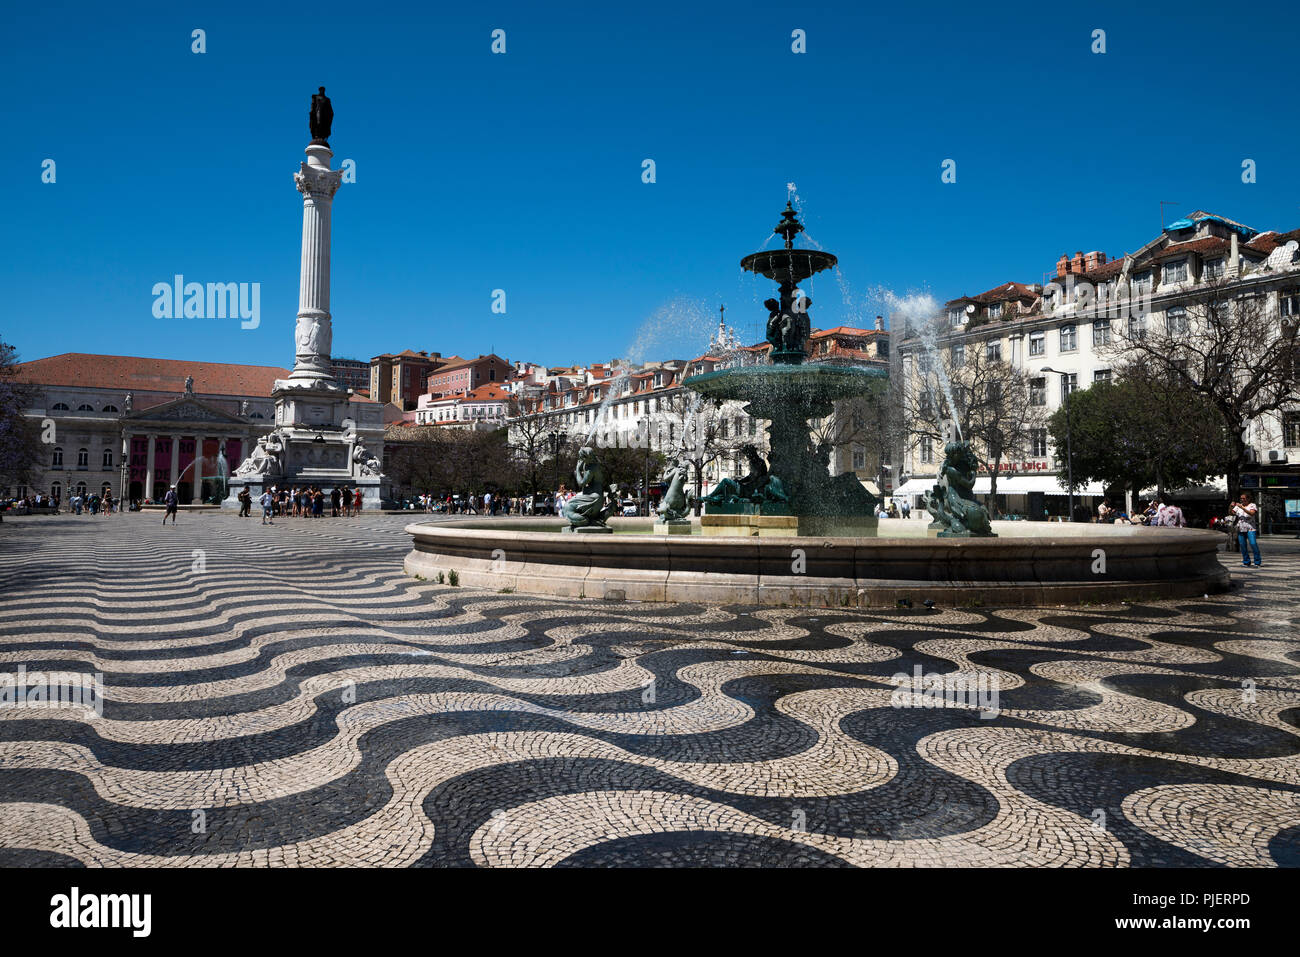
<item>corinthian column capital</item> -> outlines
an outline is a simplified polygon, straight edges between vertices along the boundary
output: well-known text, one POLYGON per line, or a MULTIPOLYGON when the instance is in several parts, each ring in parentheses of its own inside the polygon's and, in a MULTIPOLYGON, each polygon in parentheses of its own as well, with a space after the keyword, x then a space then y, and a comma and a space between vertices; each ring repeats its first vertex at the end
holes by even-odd
POLYGON ((342 182, 343 171, 325 169, 302 162, 300 171, 294 175, 295 184, 298 190, 305 195, 316 197, 332 198, 342 182))

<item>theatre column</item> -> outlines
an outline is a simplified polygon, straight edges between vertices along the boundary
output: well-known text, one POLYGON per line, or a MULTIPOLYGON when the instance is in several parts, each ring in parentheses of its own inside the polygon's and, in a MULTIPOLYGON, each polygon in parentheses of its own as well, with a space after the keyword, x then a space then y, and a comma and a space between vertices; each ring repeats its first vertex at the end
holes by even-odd
POLYGON ((155 445, 155 436, 151 433, 147 438, 147 452, 145 485, 143 493, 143 498, 152 500, 154 497, 154 467, 155 445))

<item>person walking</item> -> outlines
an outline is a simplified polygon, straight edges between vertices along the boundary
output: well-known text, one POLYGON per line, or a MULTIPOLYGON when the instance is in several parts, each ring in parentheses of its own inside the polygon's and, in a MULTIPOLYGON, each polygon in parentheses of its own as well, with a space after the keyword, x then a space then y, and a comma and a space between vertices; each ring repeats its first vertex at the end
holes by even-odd
POLYGON ((245 487, 239 492, 238 499, 240 503, 239 517, 251 517, 251 507, 252 497, 250 491, 245 487))
POLYGON ((355 492, 353 500, 353 507, 357 516, 359 516, 362 510, 363 501, 362 490, 358 488, 355 492))
POLYGON ((330 494, 331 508, 331 517, 339 517, 340 513, 340 504, 341 498, 340 491, 337 487, 333 487, 330 494))
POLYGON ((262 521, 262 525, 273 524, 275 496, 269 490, 264 491, 259 500, 263 510, 262 521))
POLYGON ((168 515, 172 520, 172 524, 175 526, 178 509, 178 499, 175 487, 171 486, 168 490, 164 499, 165 509, 165 513, 162 522, 165 526, 168 515))
POLYGON ((1249 493, 1242 492, 1237 503, 1232 506, 1232 514, 1237 520, 1236 525, 1243 567, 1250 567, 1252 554, 1255 567, 1262 566, 1261 555, 1257 540, 1258 522, 1258 508, 1249 493))

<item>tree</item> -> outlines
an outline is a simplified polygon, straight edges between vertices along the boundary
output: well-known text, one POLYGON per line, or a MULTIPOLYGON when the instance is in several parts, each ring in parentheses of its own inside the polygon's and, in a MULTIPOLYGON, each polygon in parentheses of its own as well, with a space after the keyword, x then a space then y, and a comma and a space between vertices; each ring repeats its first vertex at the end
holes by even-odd
POLYGON ((1280 317, 1270 298, 1257 290, 1244 288, 1241 280, 1221 277, 1200 282, 1192 294, 1157 318, 1143 314, 1129 318, 1112 331, 1112 353, 1120 367, 1138 363, 1163 377, 1181 384, 1187 393, 1201 396, 1212 406, 1227 428, 1231 450, 1225 469, 1230 500, 1236 498, 1248 452, 1247 431, 1251 422, 1294 402, 1300 392, 1300 349, 1294 317, 1280 317))
POLYGON ((42 445, 37 423, 26 415, 26 410, 31 406, 35 393, 31 385, 17 381, 17 354, 12 346, 0 340, 0 484, 27 484, 42 453, 42 445))
POLYGON ((736 403, 721 404, 689 390, 679 389, 666 399, 650 419, 650 428, 655 437, 654 444, 663 451, 666 462, 687 462, 693 471, 696 501, 695 511, 699 514, 698 500, 703 496, 703 475, 706 467, 729 454, 736 454, 745 444, 763 445, 761 436, 748 437, 735 427, 741 410, 736 403))
POLYGON ((542 467, 547 455, 552 449, 550 436, 555 427, 544 414, 527 414, 518 397, 512 397, 508 404, 509 438, 509 447, 526 479, 526 487, 530 495, 535 495, 539 489, 539 478, 543 474, 542 467))
POLYGON ((989 510, 996 515, 997 485, 1002 462, 1015 457, 1027 457, 1031 451, 1033 431, 1042 426, 1043 408, 1033 402, 1031 374, 1002 360, 999 339, 956 343, 946 350, 918 354, 913 381, 904 383, 897 398, 910 435, 927 437, 942 444, 952 439, 949 429, 954 426, 962 438, 969 441, 978 462, 990 474, 989 510))
MULTIPOLYGON (((1115 383, 1100 382, 1071 394, 1068 401, 1069 443, 1075 487, 1094 482, 1131 491, 1135 497, 1145 488, 1156 487, 1158 494, 1221 474, 1232 449, 1215 408, 1205 398, 1151 369, 1135 367, 1117 378, 1115 383)), ((1056 449, 1067 449, 1067 409, 1064 404, 1048 418, 1047 426, 1056 449)))

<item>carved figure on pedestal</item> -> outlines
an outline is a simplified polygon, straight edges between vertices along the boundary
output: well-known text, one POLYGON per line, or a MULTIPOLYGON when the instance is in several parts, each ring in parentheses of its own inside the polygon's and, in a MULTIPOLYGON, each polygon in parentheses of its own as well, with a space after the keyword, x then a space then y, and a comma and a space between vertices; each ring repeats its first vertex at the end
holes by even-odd
POLYGON ((296 334, 297 354, 302 355, 329 355, 331 344, 331 331, 328 324, 313 317, 302 316, 297 319, 296 334))
POLYGON ((281 474, 282 468, 281 457, 283 453, 283 444, 275 432, 266 436, 260 437, 252 453, 236 470, 236 476, 268 476, 281 474))
POLYGON ((931 493, 923 499, 923 506, 945 530, 938 533, 940 537, 997 537, 992 531, 987 510, 974 499, 973 489, 979 462, 971 450, 969 442, 948 442, 945 448, 945 456, 940 475, 940 481, 935 484, 931 493))
POLYGON ((746 444, 742 450, 747 459, 750 472, 738 480, 724 478, 714 486, 710 493, 700 500, 706 503, 722 505, 775 503, 788 501, 788 497, 779 478, 770 474, 768 465, 753 444, 746 444))
POLYGON ((603 465, 595 455, 595 450, 590 446, 584 446, 578 453, 574 474, 575 481, 580 491, 563 506, 563 514, 573 528, 589 526, 606 526, 606 520, 612 512, 614 505, 608 501, 606 493, 606 476, 603 465))
POLYGON ((676 522, 687 521, 687 512, 689 505, 686 486, 690 473, 690 466, 686 463, 679 463, 668 473, 668 487, 657 510, 660 520, 666 522, 676 522))

